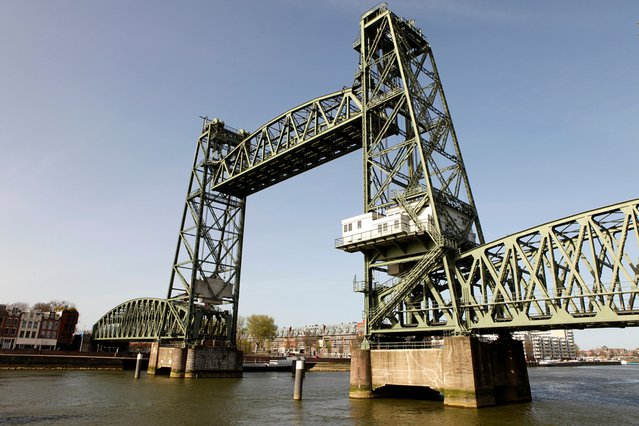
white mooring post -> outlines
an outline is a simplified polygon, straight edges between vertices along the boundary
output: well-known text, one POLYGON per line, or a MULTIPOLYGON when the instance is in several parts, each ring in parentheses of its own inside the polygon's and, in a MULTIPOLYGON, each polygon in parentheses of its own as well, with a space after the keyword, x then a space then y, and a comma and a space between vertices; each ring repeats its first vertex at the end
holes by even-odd
POLYGON ((140 370, 142 358, 142 353, 138 353, 137 356, 135 372, 135 379, 139 379, 140 377, 140 370))
POLYGON ((305 359, 299 359, 295 361, 295 374, 294 389, 294 393, 293 400, 302 400, 303 384, 304 373, 305 365, 305 359))

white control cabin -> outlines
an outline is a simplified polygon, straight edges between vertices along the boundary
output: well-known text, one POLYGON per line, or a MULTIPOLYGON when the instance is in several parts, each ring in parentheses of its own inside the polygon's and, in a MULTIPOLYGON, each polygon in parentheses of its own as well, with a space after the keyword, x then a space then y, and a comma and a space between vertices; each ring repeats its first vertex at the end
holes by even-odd
MULTIPOLYGON (((395 235, 413 235, 419 233, 419 228, 402 207, 397 206, 388 210, 386 215, 373 212, 360 215, 342 220, 342 236, 341 240, 337 245, 342 246, 380 239, 395 235)), ((425 206, 418 215, 419 221, 423 229, 432 228, 434 225, 431 206, 425 206)), ((451 216, 459 228, 464 228, 468 225, 469 218, 465 215, 451 208, 447 208, 451 216)), ((475 242, 475 234, 471 232, 468 236, 469 241, 475 242)), ((443 219, 444 232, 449 224, 443 219)))

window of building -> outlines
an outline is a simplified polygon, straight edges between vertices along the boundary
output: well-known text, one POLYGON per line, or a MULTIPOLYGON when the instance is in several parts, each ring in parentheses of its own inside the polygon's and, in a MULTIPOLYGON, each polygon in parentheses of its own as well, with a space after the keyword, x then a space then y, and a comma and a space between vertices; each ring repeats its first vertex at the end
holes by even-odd
POLYGON ((399 229, 399 220, 395 220, 394 223, 394 227, 395 229, 399 229))
POLYGON ((362 225, 361 219, 360 221, 357 221, 357 229, 361 229, 362 225))
POLYGON ((343 232, 347 232, 348 230, 348 225, 346 224, 344 224, 343 228, 343 232))
POLYGON ((349 223, 348 226, 348 231, 352 231, 352 223, 349 223))
POLYGON ((24 337, 24 331, 20 331, 19 337, 22 338, 24 337))
POLYGON ((20 325, 24 328, 26 328, 26 320, 22 320, 22 325, 20 325))
POLYGON ((381 233, 382 231, 382 225, 380 224, 378 224, 378 232, 381 233))
POLYGON ((388 225, 389 224, 385 223, 383 225, 383 231, 387 231, 388 229, 388 225))
POLYGON ((30 321, 29 320, 27 328, 32 328, 33 323, 34 322, 30 321))
POLYGON ((13 321, 13 325, 17 326, 19 322, 18 318, 14 318, 13 321))

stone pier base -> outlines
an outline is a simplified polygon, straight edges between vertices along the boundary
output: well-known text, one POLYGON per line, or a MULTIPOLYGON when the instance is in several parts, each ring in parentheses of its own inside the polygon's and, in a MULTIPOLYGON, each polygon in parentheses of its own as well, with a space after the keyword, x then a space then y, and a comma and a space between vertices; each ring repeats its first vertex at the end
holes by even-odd
POLYGON ((370 398, 382 393, 383 388, 401 387, 405 389, 412 387, 427 387, 442 394, 446 405, 464 407, 481 407, 499 404, 531 401, 531 395, 523 349, 521 342, 506 338, 493 342, 483 342, 472 336, 445 337, 443 348, 421 349, 373 349, 369 351, 356 351, 351 357, 351 379, 349 395, 354 398, 370 398), (367 358, 370 366, 366 369, 367 358), (370 370, 370 378, 366 374, 370 370))
POLYGON ((151 348, 149 363, 147 374, 157 374, 162 370, 170 370, 170 378, 210 378, 233 377, 242 377, 243 352, 241 351, 211 342, 206 342, 200 345, 186 346, 182 344, 164 345, 154 342, 151 348))

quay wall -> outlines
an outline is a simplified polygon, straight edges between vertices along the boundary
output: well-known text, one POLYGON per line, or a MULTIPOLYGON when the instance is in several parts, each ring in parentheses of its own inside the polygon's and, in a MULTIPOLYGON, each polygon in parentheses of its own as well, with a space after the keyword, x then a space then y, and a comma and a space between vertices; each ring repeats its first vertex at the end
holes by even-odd
MULTIPOLYGON (((39 354, 16 354, 0 353, 0 370, 47 370, 70 369, 121 370, 135 369, 136 357, 122 357, 91 355, 61 355, 39 354)), ((148 363, 148 359, 142 359, 142 367, 145 368, 148 363)))

